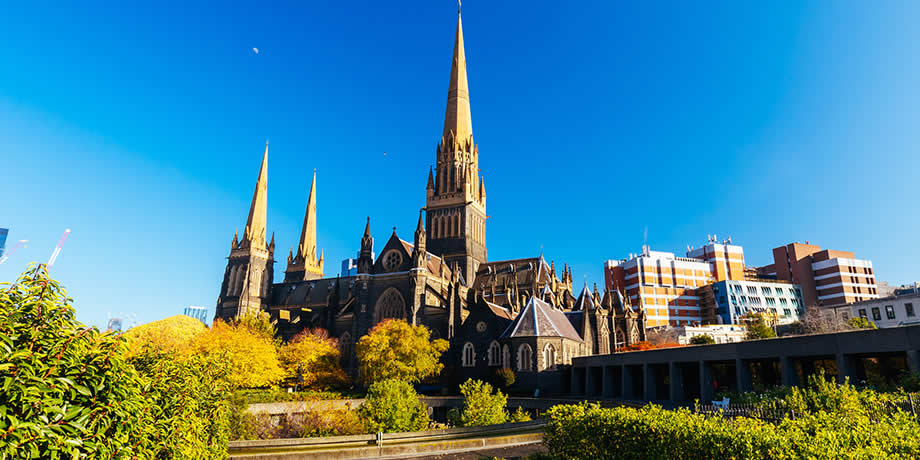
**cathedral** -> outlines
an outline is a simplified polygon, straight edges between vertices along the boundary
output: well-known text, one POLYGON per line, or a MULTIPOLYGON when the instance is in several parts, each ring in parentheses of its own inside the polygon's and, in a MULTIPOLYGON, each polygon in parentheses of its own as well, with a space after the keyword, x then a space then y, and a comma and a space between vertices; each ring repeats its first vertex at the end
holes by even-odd
POLYGON ((268 149, 266 145, 244 232, 234 235, 214 317, 226 320, 261 311, 267 312, 285 341, 307 328, 323 328, 339 340, 344 368, 355 372, 354 343, 383 319, 396 318, 429 328, 433 338, 446 338, 452 345, 444 359, 451 382, 460 382, 469 377, 485 378, 502 368, 512 368, 522 386, 558 391, 565 387, 561 368, 577 356, 608 353, 645 339, 645 311, 633 308, 619 291, 600 293, 585 286, 577 297, 573 296, 572 273, 566 264, 558 277, 555 264, 538 257, 488 262, 486 242, 486 190, 478 168, 479 146, 474 142, 461 19, 458 15, 443 131, 436 149, 436 167, 428 172, 425 207, 419 212, 417 227, 410 242, 399 237, 394 229, 376 258, 369 217, 360 240, 356 275, 328 277, 324 274, 324 256, 316 241, 316 175, 314 171, 299 242, 290 250, 282 283, 274 283, 275 241, 267 232, 267 173, 268 149))

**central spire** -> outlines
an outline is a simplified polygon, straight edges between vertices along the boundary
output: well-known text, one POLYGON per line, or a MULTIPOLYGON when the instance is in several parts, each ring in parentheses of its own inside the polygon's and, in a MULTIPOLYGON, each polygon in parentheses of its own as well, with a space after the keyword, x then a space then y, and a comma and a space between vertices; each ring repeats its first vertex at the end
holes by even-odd
POLYGON ((468 141, 472 136, 472 127, 468 85, 461 16, 458 9, 458 17, 447 103, 443 135, 445 139, 455 139, 459 141, 468 141))
POLYGON ((286 271, 286 281, 298 281, 323 278, 324 257, 321 251, 317 258, 316 215, 316 170, 314 169, 300 240, 295 254, 292 250, 288 258, 288 267, 286 271))

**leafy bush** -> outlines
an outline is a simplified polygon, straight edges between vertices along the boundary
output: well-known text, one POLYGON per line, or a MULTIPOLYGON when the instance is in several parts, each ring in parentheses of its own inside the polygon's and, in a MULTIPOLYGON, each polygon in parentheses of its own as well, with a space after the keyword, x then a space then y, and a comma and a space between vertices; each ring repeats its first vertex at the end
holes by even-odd
POLYGON ((689 343, 696 345, 715 344, 716 343, 715 339, 711 336, 706 334, 702 334, 691 337, 689 343))
POLYGON ((521 422, 530 421, 531 417, 529 413, 525 411, 519 406, 514 412, 509 413, 508 422, 521 422))
POLYGON ((506 389, 513 385, 516 381, 516 377, 512 369, 508 368, 501 368, 496 370, 492 380, 495 387, 500 388, 506 389))
POLYGON ((813 379, 809 389, 794 388, 781 402, 796 413, 796 419, 787 418, 776 424, 757 419, 741 417, 730 419, 693 413, 686 409, 670 411, 651 405, 638 409, 624 407, 604 409, 595 404, 556 406, 547 412, 549 423, 545 440, 552 454, 565 458, 582 459, 610 458, 615 459, 684 459, 697 458, 718 459, 741 458, 751 459, 836 458, 913 458, 920 450, 920 441, 915 434, 920 428, 917 420, 900 411, 884 410, 884 397, 872 391, 861 392, 848 385, 838 385, 818 377, 813 379))
POLYGON ((397 379, 411 383, 417 383, 430 376, 437 375, 445 366, 439 362, 441 356, 450 346, 444 339, 430 340, 430 331, 424 326, 412 326, 404 320, 387 319, 379 323, 366 335, 359 340, 356 346, 356 354, 361 373, 367 384, 388 379, 397 379))
POLYGON ((155 458, 221 458, 225 456, 230 433, 230 402, 226 397, 233 392, 229 380, 230 364, 228 359, 221 355, 209 357, 198 355, 183 357, 172 353, 162 354, 147 351, 131 361, 141 374, 149 380, 144 392, 149 404, 145 426, 149 433, 146 446, 155 458))
POLYGON ((138 444, 144 441, 144 414, 149 408, 141 391, 146 382, 124 358, 126 346, 115 334, 103 333, 77 322, 72 302, 61 285, 50 278, 43 264, 32 267, 12 285, 0 290, 0 422, 0 458, 36 458, 40 457, 95 458, 128 457, 141 454, 138 444))
POLYGON ((330 391, 308 390, 291 392, 276 388, 268 389, 245 389, 238 392, 239 396, 248 404, 280 402, 299 401, 331 400, 340 399, 360 399, 366 396, 365 392, 350 391, 330 391))
POLYGON ((490 384, 477 380, 470 379, 460 385, 460 391, 464 398, 463 406, 449 417, 453 419, 450 423, 456 426, 478 426, 500 424, 508 421, 508 414, 506 410, 507 398, 500 390, 493 394, 493 389, 490 384))
POLYGON ((423 430, 428 426, 430 420, 428 414, 427 406, 419 400, 418 396, 412 386, 402 380, 388 379, 376 382, 370 386, 365 402, 357 411, 367 424, 369 431, 374 432, 403 432, 423 430))

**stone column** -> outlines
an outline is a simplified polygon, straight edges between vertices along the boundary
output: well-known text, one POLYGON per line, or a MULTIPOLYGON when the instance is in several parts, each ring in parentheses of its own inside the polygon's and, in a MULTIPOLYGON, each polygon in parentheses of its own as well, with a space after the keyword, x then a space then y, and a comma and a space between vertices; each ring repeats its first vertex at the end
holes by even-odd
POLYGON ((753 390, 752 375, 749 363, 740 358, 736 358, 735 362, 736 374, 736 380, 739 392, 748 392, 753 390))
POLYGON ((787 356, 780 356, 781 380, 782 386, 796 386, 798 383, 798 377, 796 373, 796 370, 793 359, 787 356))
POLYGON ((715 398, 714 382, 711 365, 705 361, 699 361, 700 371, 700 395, 701 393, 700 402, 702 404, 708 404, 715 398))
POLYGON ((668 364, 669 368, 669 378, 670 382, 669 387, 669 397, 672 402, 684 401, 685 397, 683 386, 681 367, 678 363, 671 362, 668 364))
POLYGON ((643 399, 647 401, 654 400, 656 396, 655 385, 656 381, 654 373, 654 366, 645 362, 643 365, 643 391, 644 389, 643 399))
POLYGON ((836 356, 836 364, 838 373, 837 376, 837 384, 844 384, 848 376, 852 381, 855 380, 855 367, 853 364, 853 359, 849 356, 839 352, 836 356))

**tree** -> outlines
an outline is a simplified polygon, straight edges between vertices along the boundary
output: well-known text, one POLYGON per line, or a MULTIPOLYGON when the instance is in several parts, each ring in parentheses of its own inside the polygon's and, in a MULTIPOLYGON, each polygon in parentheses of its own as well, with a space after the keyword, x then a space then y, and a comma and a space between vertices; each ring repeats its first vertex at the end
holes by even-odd
POLYGON ((176 315, 171 317, 134 327, 126 331, 123 335, 128 344, 128 357, 135 356, 146 350, 161 353, 171 353, 186 354, 190 352, 191 345, 197 335, 208 330, 207 326, 197 319, 184 315, 176 315))
POLYGON ((72 302, 61 285, 49 277, 44 265, 33 266, 12 285, 0 290, 0 442, 0 458, 78 458, 147 457, 137 445, 143 442, 144 429, 143 416, 148 407, 141 390, 146 382, 124 358, 125 344, 115 333, 103 333, 77 322, 72 302))
POLYGON ((853 317, 848 320, 848 324, 851 328, 856 329, 876 329, 878 328, 876 324, 863 317, 853 317))
POLYGON ((516 382, 516 376, 511 368, 501 368, 496 370, 492 378, 492 382, 495 387, 507 389, 516 382))
POLYGON ((348 377, 341 367, 340 362, 340 352, 336 340, 330 337, 327 331, 323 329, 308 329, 298 334, 280 349, 279 358, 288 378, 294 380, 304 387, 312 387, 320 389, 325 389, 344 386, 348 384, 348 377))
POLYGON ((359 340, 356 346, 356 352, 360 371, 365 382, 371 383, 387 379, 396 379, 411 383, 417 383, 430 376, 437 375, 445 366, 439 362, 440 357, 449 347, 448 341, 440 339, 430 341, 428 328, 421 326, 413 326, 402 320, 388 319, 379 323, 366 335, 359 340))
POLYGON ((493 394, 493 386, 479 380, 470 379, 460 385, 460 391, 464 398, 464 402, 459 411, 455 411, 449 416, 454 426, 479 426, 506 423, 509 419, 509 415, 506 409, 508 397, 498 390, 493 394))
POLYGON ((754 340, 772 338, 776 336, 775 332, 771 326, 767 324, 767 320, 763 315, 757 314, 749 314, 742 317, 742 321, 746 322, 747 329, 746 340, 754 340))
POLYGON ((711 336, 706 334, 702 334, 691 337, 690 344, 699 345, 712 344, 716 343, 715 339, 711 336))
POLYGON ((194 352, 210 357, 224 353, 229 360, 231 369, 230 380, 233 385, 245 388, 262 387, 278 383, 284 376, 284 371, 281 367, 274 339, 258 329, 251 329, 245 322, 228 323, 215 319, 211 329, 197 336, 191 347, 194 352))
POLYGON ((430 421, 426 405, 420 401, 416 392, 409 383, 395 379, 379 380, 370 386, 364 403, 359 409, 359 415, 364 419, 370 432, 399 432, 418 431, 427 428, 430 421))

